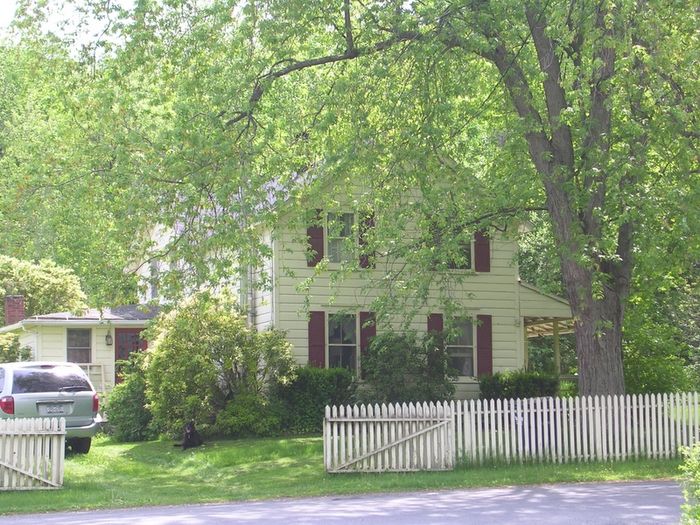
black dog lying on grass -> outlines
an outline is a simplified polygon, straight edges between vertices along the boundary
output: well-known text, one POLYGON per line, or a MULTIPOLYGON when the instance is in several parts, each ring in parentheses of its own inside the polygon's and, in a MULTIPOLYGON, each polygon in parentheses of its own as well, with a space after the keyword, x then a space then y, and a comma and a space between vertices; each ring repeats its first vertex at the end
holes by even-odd
POLYGON ((196 429, 193 421, 189 421, 185 426, 182 443, 177 443, 173 446, 181 446, 183 450, 194 447, 201 446, 204 442, 200 435, 196 429))

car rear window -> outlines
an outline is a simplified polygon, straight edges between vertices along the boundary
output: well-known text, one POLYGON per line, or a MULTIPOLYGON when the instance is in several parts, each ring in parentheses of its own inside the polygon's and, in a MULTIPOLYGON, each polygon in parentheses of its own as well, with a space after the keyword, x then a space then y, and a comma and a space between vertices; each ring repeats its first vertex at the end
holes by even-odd
POLYGON ((18 394, 29 393, 68 391, 91 391, 92 389, 85 375, 80 371, 76 371, 73 367, 51 366, 52 367, 21 368, 14 371, 13 377, 12 392, 18 394))

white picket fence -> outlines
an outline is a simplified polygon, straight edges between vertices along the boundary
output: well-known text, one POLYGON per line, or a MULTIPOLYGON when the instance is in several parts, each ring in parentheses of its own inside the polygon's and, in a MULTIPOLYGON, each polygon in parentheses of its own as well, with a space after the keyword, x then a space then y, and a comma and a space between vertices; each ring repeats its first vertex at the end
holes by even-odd
POLYGON ((422 403, 408 404, 327 407, 324 422, 324 462, 327 472, 351 472, 414 471, 421 470, 451 470, 454 466, 455 458, 454 415, 452 410, 447 404, 422 403))
POLYGON ((542 398, 499 400, 477 400, 437 403, 327 407, 324 423, 324 461, 327 472, 442 470, 453 468, 458 459, 471 464, 479 464, 487 461, 530 462, 614 461, 643 458, 669 458, 678 456, 679 448, 700 441, 700 395, 696 393, 677 394, 602 396, 567 398, 542 398))
POLYGON ((59 488, 63 485, 65 445, 65 418, 34 418, 32 419, 18 419, 0 420, 0 490, 26 490, 59 488))
POLYGON ((481 463, 488 460, 556 462, 585 461, 612 461, 642 458, 668 458, 678 456, 679 447, 700 441, 700 408, 698 392, 678 394, 601 396, 566 398, 542 398, 507 400, 460 401, 455 404, 456 432, 456 448, 458 456, 471 463, 481 463))

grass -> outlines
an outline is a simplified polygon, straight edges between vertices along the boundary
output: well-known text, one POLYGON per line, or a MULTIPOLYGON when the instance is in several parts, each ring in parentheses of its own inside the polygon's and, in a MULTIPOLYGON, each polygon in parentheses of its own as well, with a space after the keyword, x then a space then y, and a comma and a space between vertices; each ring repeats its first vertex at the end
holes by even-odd
POLYGON ((678 476, 679 460, 662 460, 613 463, 500 465, 476 467, 461 467, 451 472, 441 472, 329 475, 323 470, 321 437, 220 441, 208 443, 203 447, 186 451, 173 447, 171 442, 159 441, 131 444, 116 444, 105 438, 99 438, 88 455, 67 457, 63 489, 56 491, 0 492, 0 514, 85 509, 214 502, 291 497, 516 485, 564 482, 611 481, 669 478, 678 476))

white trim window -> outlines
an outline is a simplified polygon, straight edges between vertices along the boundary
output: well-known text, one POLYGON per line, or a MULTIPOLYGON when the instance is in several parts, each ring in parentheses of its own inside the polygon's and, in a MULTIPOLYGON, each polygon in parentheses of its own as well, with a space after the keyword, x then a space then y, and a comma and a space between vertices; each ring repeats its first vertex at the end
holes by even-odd
POLYGON ((328 314, 328 341, 327 345, 328 353, 327 359, 328 367, 344 367, 354 372, 357 368, 358 344, 356 316, 353 314, 328 314))
POLYGON ((355 256, 355 246, 353 228, 355 220, 354 213, 328 213, 327 218, 327 250, 329 262, 334 263, 339 263, 352 261, 355 256))
POLYGON ((462 318, 455 320, 454 328, 454 335, 445 347, 450 359, 450 365, 457 370, 459 376, 474 377, 476 368, 474 341, 474 327, 472 318, 462 318))
POLYGON ((92 331, 90 328, 84 329, 86 328, 68 328, 66 331, 67 338, 66 339, 67 343, 66 354, 68 362, 81 363, 91 363, 91 351, 92 331))

